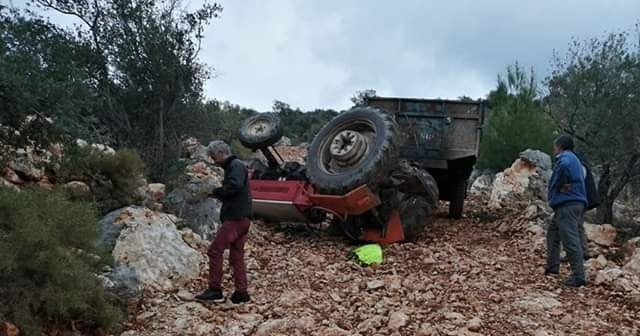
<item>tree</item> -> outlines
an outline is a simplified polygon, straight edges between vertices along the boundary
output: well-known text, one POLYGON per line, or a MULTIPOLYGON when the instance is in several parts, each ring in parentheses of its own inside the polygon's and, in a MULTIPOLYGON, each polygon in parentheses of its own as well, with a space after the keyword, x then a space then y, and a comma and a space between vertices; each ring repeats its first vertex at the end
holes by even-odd
POLYGON ((511 165, 514 157, 518 157, 519 153, 528 148, 537 149, 548 152, 551 146, 555 129, 552 122, 545 113, 539 97, 537 84, 533 70, 528 74, 517 63, 507 68, 506 77, 499 76, 497 88, 488 95, 488 103, 490 110, 489 116, 480 147, 480 153, 478 167, 484 169, 501 170, 511 165))
POLYGON ((376 90, 372 89, 366 89, 364 90, 356 91, 356 92, 352 98, 351 96, 351 100, 355 107, 356 106, 363 106, 367 104, 367 99, 372 97, 376 97, 378 95, 377 94, 376 90))
POLYGON ((157 0, 139 1, 117 0, 32 0, 39 5, 79 19, 84 25, 78 29, 78 35, 91 45, 96 56, 96 79, 105 102, 101 109, 100 121, 109 127, 119 147, 135 147, 143 154, 151 169, 152 175, 157 178, 162 177, 169 162, 174 160, 178 151, 178 138, 188 131, 182 127, 184 119, 188 117, 201 99, 203 82, 208 76, 207 68, 197 60, 205 27, 223 8, 216 4, 205 4, 200 8, 191 12, 180 6, 180 0, 157 0))
POLYGON ((303 112, 300 108, 292 108, 289 104, 276 100, 274 102, 273 111, 277 112, 285 130, 285 135, 291 139, 293 143, 310 142, 321 127, 338 114, 338 112, 331 110, 327 110, 317 109, 312 111, 303 112))
POLYGON ((0 112, 0 120, 5 132, 0 132, 0 142, 15 147, 20 147, 32 141, 42 144, 53 142, 64 142, 77 137, 101 137, 104 133, 93 116, 101 100, 94 85, 89 65, 92 61, 92 52, 89 45, 49 23, 37 18, 26 18, 20 15, 14 10, 0 9, 0 112))
POLYGON ((549 94, 546 100, 546 107, 562 131, 574 137, 578 142, 578 148, 596 168, 600 176, 598 184, 599 193, 602 203, 597 212, 597 217, 600 222, 609 223, 613 221, 613 203, 627 184, 640 178, 640 93, 640 46, 634 43, 640 41, 640 29, 635 31, 635 41, 631 42, 631 34, 627 32, 609 35, 601 39, 595 38, 585 41, 572 41, 565 57, 554 56, 554 69, 548 80, 549 94))

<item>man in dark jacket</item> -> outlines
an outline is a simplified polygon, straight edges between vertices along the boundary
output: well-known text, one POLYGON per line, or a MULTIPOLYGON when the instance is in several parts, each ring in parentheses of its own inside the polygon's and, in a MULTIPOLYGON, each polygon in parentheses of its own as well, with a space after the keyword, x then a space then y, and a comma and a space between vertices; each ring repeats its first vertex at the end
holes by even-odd
POLYGON ((560 263, 560 247, 562 243, 570 263, 572 271, 571 275, 564 284, 574 287, 579 287, 586 284, 583 260, 583 250, 579 227, 587 201, 584 175, 580 161, 573 152, 574 146, 573 140, 567 136, 561 136, 554 141, 554 152, 556 159, 554 170, 548 186, 548 199, 550 207, 554 209, 554 215, 547 233, 547 262, 544 274, 558 274, 560 263))
POLYGON ((225 173, 222 186, 213 191, 212 196, 218 199, 222 202, 220 217, 222 224, 208 250, 209 262, 209 288, 195 298, 199 300, 219 302, 226 301, 221 288, 223 265, 223 253, 225 249, 230 248, 229 262, 233 272, 235 291, 231 297, 231 301, 236 304, 249 301, 247 278, 244 260, 244 247, 251 222, 249 218, 251 214, 251 197, 248 182, 248 172, 246 167, 241 161, 231 154, 230 147, 222 141, 214 141, 209 144, 208 149, 209 154, 217 164, 223 167, 225 173))

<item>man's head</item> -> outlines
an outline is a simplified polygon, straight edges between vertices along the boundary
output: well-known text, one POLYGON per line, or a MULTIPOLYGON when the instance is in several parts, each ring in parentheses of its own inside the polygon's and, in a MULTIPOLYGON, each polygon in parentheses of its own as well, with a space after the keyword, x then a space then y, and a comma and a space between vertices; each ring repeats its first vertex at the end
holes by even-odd
POLYGON ((221 165, 231 156, 231 151, 230 146, 223 141, 219 140, 215 140, 210 143, 207 148, 209 154, 216 164, 221 165))
POLYGON ((554 155, 557 155, 563 151, 569 150, 572 151, 574 150, 574 143, 573 139, 569 136, 565 135, 560 136, 554 140, 553 147, 554 151, 554 155))

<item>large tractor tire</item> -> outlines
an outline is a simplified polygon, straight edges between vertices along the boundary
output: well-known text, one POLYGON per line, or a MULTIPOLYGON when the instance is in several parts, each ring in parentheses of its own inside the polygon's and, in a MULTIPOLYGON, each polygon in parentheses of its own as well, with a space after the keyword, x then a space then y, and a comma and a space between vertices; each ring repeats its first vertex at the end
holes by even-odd
POLYGON ((459 219, 463 217, 464 202, 465 200, 467 183, 466 179, 460 179, 453 182, 451 186, 451 190, 449 208, 449 217, 455 219, 459 219))
POLYGON ((398 143, 400 142, 397 125, 393 118, 376 109, 367 107, 357 107, 339 115, 330 121, 319 131, 310 145, 307 166, 307 175, 310 181, 318 191, 328 194, 344 194, 361 185, 366 184, 374 190, 394 166, 398 157, 398 143))
POLYGON ((405 241, 416 241, 424 231, 425 227, 429 226, 432 222, 431 207, 424 198, 417 196, 410 196, 402 201, 398 210, 400 214, 405 241))
POLYGON ((278 142, 283 137, 283 128, 279 117, 273 113, 261 113, 246 119, 242 124, 238 130, 240 142, 247 148, 255 150, 270 146, 278 142))

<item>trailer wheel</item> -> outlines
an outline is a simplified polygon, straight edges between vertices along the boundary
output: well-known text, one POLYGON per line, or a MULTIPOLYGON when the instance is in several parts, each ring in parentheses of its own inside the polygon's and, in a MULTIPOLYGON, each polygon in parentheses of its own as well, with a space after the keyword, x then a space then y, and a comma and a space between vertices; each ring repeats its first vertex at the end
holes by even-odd
POLYGON ((449 208, 449 215, 451 218, 458 219, 462 218, 463 213, 464 203, 466 192, 467 181, 464 179, 459 179, 452 184, 451 194, 449 208))
POLYGON ((273 113, 261 113, 246 119, 239 128, 238 133, 239 139, 243 146, 253 150, 264 148, 272 145, 281 139, 283 132, 282 124, 279 117, 273 113))
POLYGON ((400 141, 396 123, 391 116, 385 114, 379 110, 367 107, 358 107, 337 116, 326 124, 316 135, 310 146, 307 165, 307 175, 312 184, 322 193, 333 194, 343 194, 361 185, 367 184, 373 189, 382 180, 394 165, 398 156, 397 146, 400 141))

